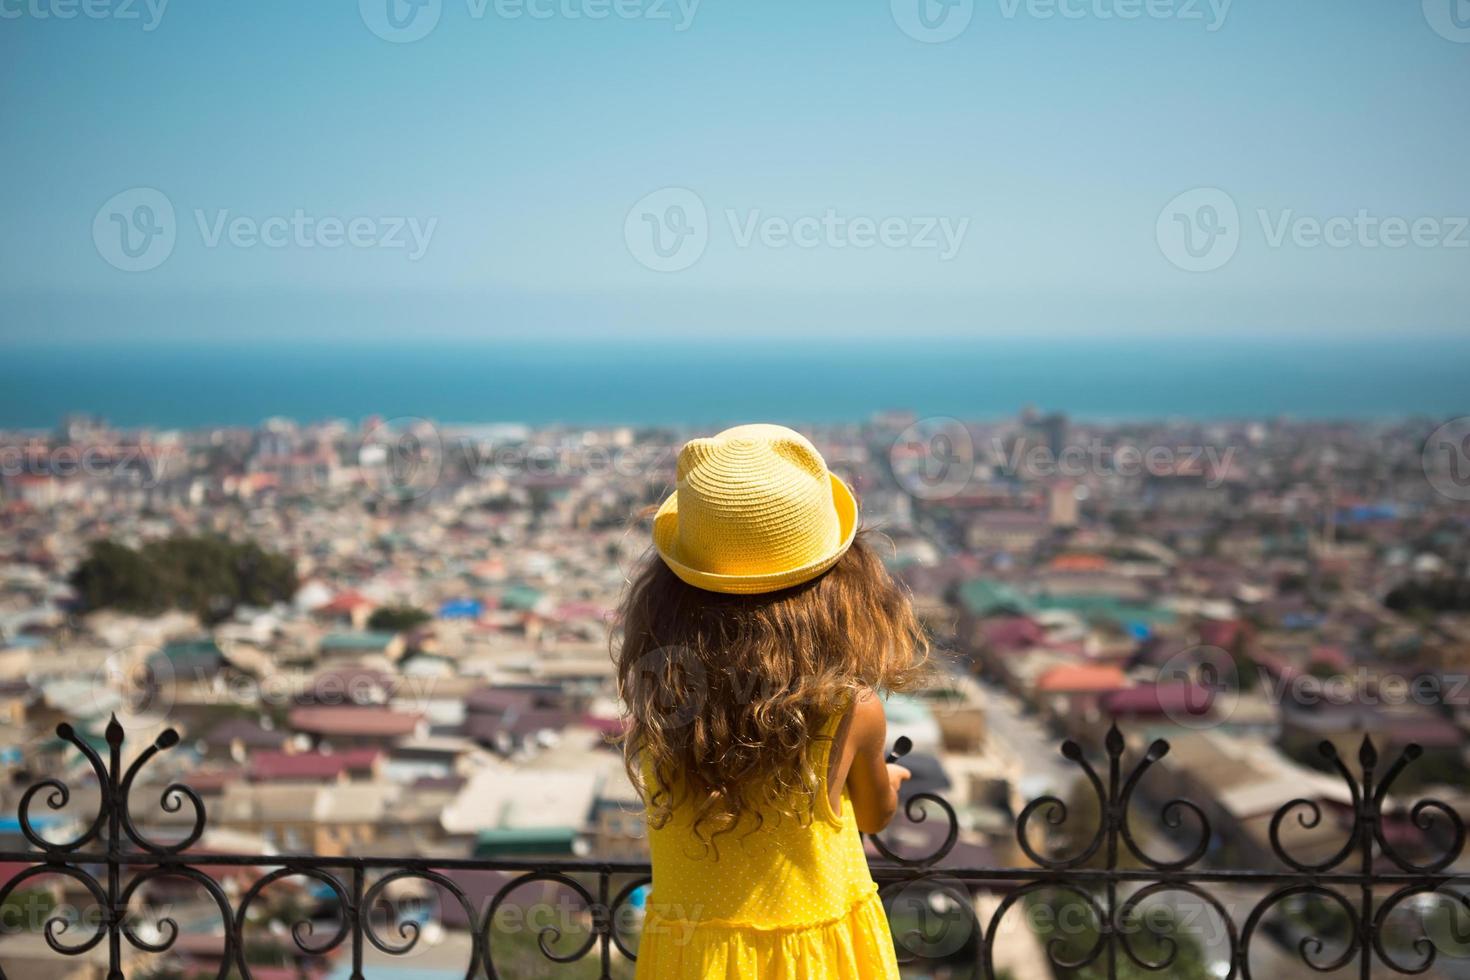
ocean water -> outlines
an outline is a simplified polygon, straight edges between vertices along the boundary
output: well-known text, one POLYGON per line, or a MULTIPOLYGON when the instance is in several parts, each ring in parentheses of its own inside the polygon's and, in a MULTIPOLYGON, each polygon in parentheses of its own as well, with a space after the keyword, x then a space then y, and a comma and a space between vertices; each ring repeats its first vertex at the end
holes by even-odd
POLYGON ((1184 340, 896 341, 671 344, 595 341, 556 343, 273 343, 250 346, 197 346, 159 343, 13 347, 0 354, 0 427, 50 427, 68 412, 91 412, 123 426, 193 427, 254 424, 274 415, 303 419, 420 416, 446 422, 701 424, 757 419, 797 422, 855 421, 891 407, 975 419, 1008 416, 1029 405, 1092 419, 1276 417, 1380 419, 1411 415, 1450 417, 1470 413, 1470 337, 1409 340, 1194 342, 1184 340))

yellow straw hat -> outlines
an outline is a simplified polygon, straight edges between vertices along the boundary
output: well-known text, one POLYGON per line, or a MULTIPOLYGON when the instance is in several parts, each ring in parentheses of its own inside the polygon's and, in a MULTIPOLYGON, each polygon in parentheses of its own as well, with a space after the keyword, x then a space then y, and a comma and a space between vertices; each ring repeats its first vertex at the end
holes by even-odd
POLYGON ((686 583, 712 592, 758 595, 807 582, 831 567, 851 545, 857 529, 858 507, 850 488, 828 470, 825 461, 809 441, 788 427, 754 423, 729 429, 711 438, 691 439, 678 456, 676 489, 655 514, 653 534, 656 549, 669 568, 686 583))

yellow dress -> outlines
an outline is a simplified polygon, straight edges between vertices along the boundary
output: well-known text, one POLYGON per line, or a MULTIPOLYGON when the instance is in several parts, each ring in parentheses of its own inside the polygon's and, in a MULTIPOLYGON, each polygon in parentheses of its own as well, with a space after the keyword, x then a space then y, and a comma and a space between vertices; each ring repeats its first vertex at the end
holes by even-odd
POLYGON ((845 789, 840 813, 833 813, 826 778, 831 737, 841 718, 829 720, 811 746, 812 763, 822 782, 815 817, 805 822, 770 816, 760 830, 745 837, 743 828, 717 837, 717 854, 705 848, 691 833, 689 806, 680 806, 662 828, 649 828, 653 880, 637 959, 636 980, 862 980, 899 978, 894 945, 887 919, 871 875, 845 789))

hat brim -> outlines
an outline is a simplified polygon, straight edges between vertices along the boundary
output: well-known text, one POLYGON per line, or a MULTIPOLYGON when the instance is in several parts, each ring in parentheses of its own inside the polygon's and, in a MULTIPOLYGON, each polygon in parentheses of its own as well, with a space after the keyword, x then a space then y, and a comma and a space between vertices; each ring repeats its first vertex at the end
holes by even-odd
POLYGON ((653 532, 655 548, 666 565, 685 583, 705 590, 730 594, 758 594, 772 592, 802 584, 826 572, 850 547, 855 537, 858 523, 858 508, 856 499, 850 488, 834 474, 829 474, 832 486, 833 499, 839 522, 839 544, 831 553, 794 569, 755 575, 733 575, 708 572, 682 562, 678 553, 678 520, 677 493, 669 495, 655 514, 653 532))

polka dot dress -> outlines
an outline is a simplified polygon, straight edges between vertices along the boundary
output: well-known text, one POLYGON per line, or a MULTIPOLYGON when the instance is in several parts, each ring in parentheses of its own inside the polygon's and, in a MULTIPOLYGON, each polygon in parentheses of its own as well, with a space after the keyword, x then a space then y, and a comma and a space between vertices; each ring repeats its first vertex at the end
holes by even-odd
POLYGON ((831 739, 841 716, 830 719, 812 744, 812 763, 824 781, 813 820, 801 822, 771 814, 754 834, 741 829, 717 837, 717 850, 708 849, 693 835, 688 807, 680 807, 662 828, 650 829, 653 881, 637 962, 637 980, 690 980, 694 978, 797 980, 899 978, 892 937, 844 791, 840 814, 833 811, 825 783, 831 739))

